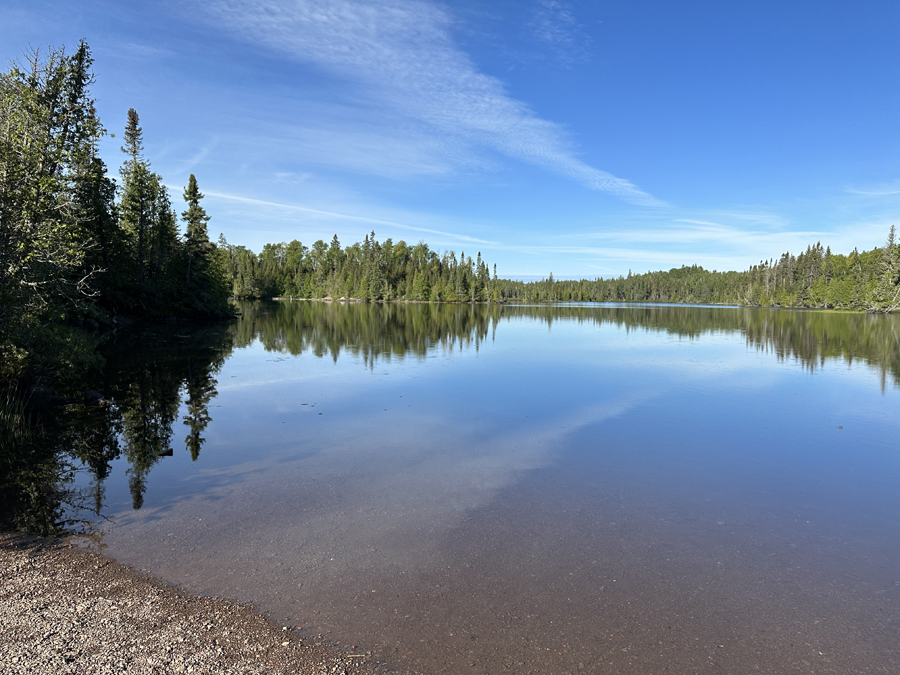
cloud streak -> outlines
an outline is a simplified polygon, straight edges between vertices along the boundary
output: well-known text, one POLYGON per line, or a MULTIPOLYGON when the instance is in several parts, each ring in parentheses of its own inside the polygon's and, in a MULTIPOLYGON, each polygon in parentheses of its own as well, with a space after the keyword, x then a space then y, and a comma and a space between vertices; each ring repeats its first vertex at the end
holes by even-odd
POLYGON ((539 0, 534 11, 531 27, 533 34, 542 42, 549 46, 563 65, 569 66, 576 62, 587 60, 588 55, 586 45, 590 39, 582 34, 582 28, 575 19, 569 4, 558 0, 539 0))
POLYGON ((507 95, 502 81, 479 72, 470 58, 455 45, 451 33, 453 19, 439 6, 419 0, 382 0, 378 2, 360 2, 352 0, 297 0, 288 3, 271 0, 221 0, 203 5, 207 19, 254 44, 271 48, 298 62, 315 66, 356 85, 355 95, 367 98, 372 106, 388 109, 398 118, 424 125, 434 134, 456 138, 463 143, 491 148, 509 157, 529 162, 573 179, 594 190, 605 191, 633 204, 656 207, 665 205, 630 182, 593 167, 576 157, 561 127, 534 114, 527 105, 507 95))
POLYGON ((900 180, 892 183, 884 183, 872 186, 859 188, 850 187, 846 188, 846 192, 857 195, 878 197, 900 195, 900 180))
POLYGON ((223 193, 206 191, 204 196, 256 206, 261 206, 319 216, 330 219, 350 221, 364 223, 368 225, 381 225, 411 231, 438 235, 454 239, 462 243, 468 243, 488 245, 496 247, 496 243, 466 235, 458 234, 429 228, 425 228, 401 223, 389 220, 332 211, 292 204, 287 204, 223 193))

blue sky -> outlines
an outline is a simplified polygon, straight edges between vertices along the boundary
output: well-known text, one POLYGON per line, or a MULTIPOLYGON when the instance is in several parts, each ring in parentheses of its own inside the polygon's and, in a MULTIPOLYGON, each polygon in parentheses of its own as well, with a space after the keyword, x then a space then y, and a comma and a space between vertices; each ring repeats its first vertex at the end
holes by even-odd
POLYGON ((736 269, 820 241, 837 253, 880 246, 891 223, 900 222, 900 2, 847 2, 597 1, 268 0, 0 2, 0 52, 11 61, 32 47, 74 46, 84 37, 94 51, 98 110, 106 128, 118 137, 104 139, 103 155, 114 173, 124 156, 118 150, 128 107, 140 113, 147 159, 170 187, 177 205, 190 172, 196 175, 210 214, 210 232, 258 251, 265 242, 329 239, 335 232, 346 245, 369 233, 484 256, 505 277, 597 277, 698 263, 710 269, 736 269))

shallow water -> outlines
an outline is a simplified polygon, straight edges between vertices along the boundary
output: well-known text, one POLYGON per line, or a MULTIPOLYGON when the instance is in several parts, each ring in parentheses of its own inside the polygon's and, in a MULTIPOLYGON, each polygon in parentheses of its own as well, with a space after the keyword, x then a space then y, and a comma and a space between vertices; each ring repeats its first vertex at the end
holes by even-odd
POLYGON ((523 306, 374 305, 295 302, 246 304, 239 323, 198 332, 182 327, 120 338, 109 347, 104 394, 115 396, 121 418, 108 458, 81 481, 105 517, 92 538, 106 554, 197 592, 251 601, 278 621, 360 653, 369 652, 395 670, 428 673, 786 673, 900 673, 900 317, 750 309, 656 306, 523 306))

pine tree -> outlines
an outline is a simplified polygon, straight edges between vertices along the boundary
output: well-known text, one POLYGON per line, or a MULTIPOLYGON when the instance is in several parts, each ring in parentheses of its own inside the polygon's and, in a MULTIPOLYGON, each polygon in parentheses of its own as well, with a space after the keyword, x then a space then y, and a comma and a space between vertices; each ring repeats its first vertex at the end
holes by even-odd
POLYGON ((128 111, 124 145, 121 149, 128 157, 119 171, 122 177, 119 206, 120 224, 128 240, 131 251, 131 267, 136 273, 137 281, 130 294, 147 314, 171 313, 182 305, 178 284, 178 262, 182 249, 177 228, 177 218, 161 176, 152 172, 149 163, 142 154, 143 138, 137 112, 133 108, 128 111))
POLYGON ((129 158, 120 169, 122 180, 120 204, 121 225, 131 239, 133 264, 138 276, 137 291, 143 305, 145 300, 146 290, 145 282, 147 262, 147 243, 152 208, 157 196, 154 187, 154 177, 149 168, 149 163, 143 159, 142 130, 139 124, 139 116, 134 109, 130 108, 127 114, 127 122, 124 136, 126 144, 120 148, 129 158))
POLYGON ((208 239, 207 224, 210 218, 199 204, 204 195, 200 193, 194 173, 190 175, 188 185, 185 189, 183 196, 188 205, 187 210, 181 213, 186 225, 185 244, 187 255, 187 261, 186 284, 189 293, 190 291, 192 269, 195 265, 202 270, 206 267, 207 259, 213 247, 208 239))
POLYGON ((890 312, 900 306, 900 254, 896 240, 896 233, 895 226, 891 225, 885 246, 882 252, 879 281, 873 295, 873 301, 869 307, 870 311, 885 312, 890 312))

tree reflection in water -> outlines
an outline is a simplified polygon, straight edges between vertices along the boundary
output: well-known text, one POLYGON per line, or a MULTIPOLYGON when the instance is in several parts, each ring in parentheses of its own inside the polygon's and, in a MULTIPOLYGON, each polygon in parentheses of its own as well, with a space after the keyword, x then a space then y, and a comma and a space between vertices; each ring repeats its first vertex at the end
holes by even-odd
POLYGON ((861 361, 878 370, 882 388, 900 385, 900 316, 699 306, 545 305, 378 304, 297 302, 243 302, 241 318, 229 324, 196 326, 168 325, 120 333, 103 347, 104 367, 84 381, 84 388, 100 390, 114 404, 106 406, 69 405, 6 444, 0 467, 0 520, 18 529, 46 535, 83 529, 102 518, 105 486, 114 460, 125 457, 133 509, 142 508, 148 474, 161 458, 174 454, 173 439, 180 410, 187 433, 183 443, 192 460, 198 459, 204 444, 203 433, 211 422, 210 405, 217 395, 216 376, 234 351, 258 343, 270 352, 338 359, 343 354, 352 355, 371 369, 379 359, 425 358, 433 349, 479 349, 484 340, 494 339, 502 322, 529 321, 550 325, 562 321, 664 333, 695 341, 714 334, 741 334, 749 346, 783 359, 795 359, 812 371, 829 359, 840 359, 849 364, 861 361), (74 479, 79 470, 91 477, 78 488, 74 479))

